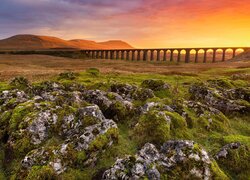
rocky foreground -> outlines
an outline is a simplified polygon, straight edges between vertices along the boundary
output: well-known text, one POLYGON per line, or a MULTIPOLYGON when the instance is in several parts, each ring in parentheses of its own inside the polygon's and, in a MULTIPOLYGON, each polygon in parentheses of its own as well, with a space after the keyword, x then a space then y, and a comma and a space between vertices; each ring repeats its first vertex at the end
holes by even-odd
MULTIPOLYGON (((215 79, 187 84, 183 84, 178 89, 170 83, 154 79, 145 80, 139 85, 118 82, 102 83, 86 88, 81 82, 77 81, 77 75, 70 73, 60 74, 58 81, 49 81, 33 84, 29 83, 25 78, 18 77, 12 80, 7 88, 0 93, 0 136, 1 140, 0 151, 0 179, 97 179, 110 180, 122 179, 126 180, 133 179, 148 179, 152 180, 165 179, 246 179, 250 178, 250 161, 249 136, 235 135, 231 123, 239 118, 240 122, 244 121, 249 126, 250 102, 250 93, 249 84, 241 79, 242 86, 232 80, 215 79), (122 127, 126 127, 129 138, 124 142, 125 148, 131 144, 135 144, 136 153, 115 156, 108 151, 114 147, 119 148, 121 143, 122 127), (112 160, 103 158, 103 154, 110 155, 112 160), (101 165, 105 160, 108 165, 101 165)), ((250 132, 246 130, 245 134, 250 132)))

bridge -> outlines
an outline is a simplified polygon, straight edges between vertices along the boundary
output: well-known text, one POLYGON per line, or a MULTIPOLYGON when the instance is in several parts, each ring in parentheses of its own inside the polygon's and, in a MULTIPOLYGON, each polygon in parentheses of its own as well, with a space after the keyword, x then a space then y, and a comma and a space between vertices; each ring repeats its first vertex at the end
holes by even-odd
POLYGON ((191 62, 191 55, 193 56, 195 63, 201 62, 206 63, 208 58, 208 52, 211 58, 212 55, 212 62, 218 61, 217 56, 220 55, 221 57, 220 61, 226 61, 226 55, 230 50, 231 54, 231 58, 228 59, 235 58, 237 50, 246 51, 250 50, 250 47, 209 47, 207 48, 174 48, 152 49, 117 49, 99 50, 81 50, 81 52, 87 57, 91 59, 107 59, 118 60, 145 61, 157 61, 182 62, 182 56, 184 56, 183 62, 187 63, 191 62), (203 57, 199 57, 199 52, 203 52, 203 57))

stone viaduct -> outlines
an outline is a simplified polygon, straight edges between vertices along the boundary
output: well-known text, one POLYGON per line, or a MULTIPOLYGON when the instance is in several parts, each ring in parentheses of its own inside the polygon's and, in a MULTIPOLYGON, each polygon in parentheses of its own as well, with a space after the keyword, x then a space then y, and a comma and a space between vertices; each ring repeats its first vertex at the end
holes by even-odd
POLYGON ((91 59, 114 59, 112 60, 118 59, 122 60, 143 61, 170 61, 170 62, 174 61, 174 55, 177 62, 181 62, 181 56, 185 56, 183 61, 189 64, 191 55, 194 56, 194 62, 196 63, 201 62, 205 63, 207 62, 208 52, 211 54, 210 57, 212 56, 212 62, 214 62, 218 61, 217 56, 219 52, 221 57, 220 61, 225 61, 226 59, 226 52, 229 51, 231 52, 231 58, 234 58, 236 56, 236 52, 237 50, 241 50, 245 51, 250 50, 250 47, 215 47, 211 48, 174 48, 152 49, 119 49, 97 50, 81 50, 81 54, 82 53, 87 57, 91 59), (202 51, 203 53, 203 57, 199 57, 199 52, 202 51), (169 57, 166 57, 168 53, 169 57))

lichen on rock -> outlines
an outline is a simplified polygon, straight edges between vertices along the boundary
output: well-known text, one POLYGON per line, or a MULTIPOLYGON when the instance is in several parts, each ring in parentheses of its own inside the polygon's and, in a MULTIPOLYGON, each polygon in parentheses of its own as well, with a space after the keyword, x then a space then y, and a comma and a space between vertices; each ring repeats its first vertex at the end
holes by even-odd
POLYGON ((102 179, 141 179, 145 178, 158 180, 163 179, 181 178, 182 179, 207 179, 220 178, 225 179, 228 177, 223 173, 219 178, 215 171, 214 173, 215 169, 212 161, 205 150, 196 143, 192 141, 181 140, 179 141, 168 141, 161 146, 160 151, 152 144, 147 143, 135 156, 129 156, 124 159, 118 159, 114 165, 109 169, 104 172, 102 179))

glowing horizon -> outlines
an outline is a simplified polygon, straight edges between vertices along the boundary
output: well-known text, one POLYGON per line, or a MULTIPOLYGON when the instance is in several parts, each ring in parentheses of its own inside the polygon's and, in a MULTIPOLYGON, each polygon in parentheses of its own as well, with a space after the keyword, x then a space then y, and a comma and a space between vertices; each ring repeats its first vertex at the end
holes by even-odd
POLYGON ((215 1, 209 0, 156 0, 152 1, 148 0, 80 0, 2 0, 0 10, 0 38, 2 39, 17 34, 34 34, 54 36, 65 39, 85 39, 97 41, 103 41, 117 39, 125 41, 137 48, 194 47, 229 47, 235 46, 250 47, 250 4, 248 0, 241 0, 237 1, 231 0, 219 0, 215 1))

